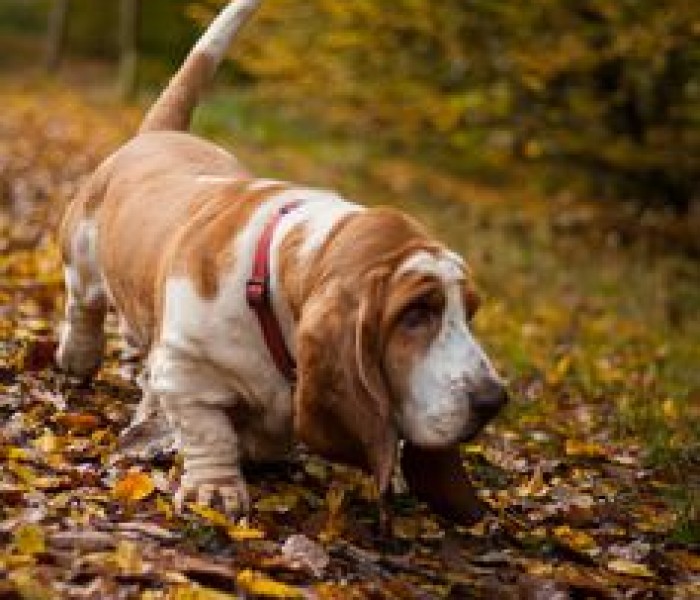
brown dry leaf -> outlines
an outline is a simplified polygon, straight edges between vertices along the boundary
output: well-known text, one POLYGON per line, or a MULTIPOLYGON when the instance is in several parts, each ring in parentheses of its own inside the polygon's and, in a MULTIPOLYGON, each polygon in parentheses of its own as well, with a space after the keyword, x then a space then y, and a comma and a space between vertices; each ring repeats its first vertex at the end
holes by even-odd
POLYGON ((678 550, 669 552, 671 559, 682 568, 694 573, 700 573, 700 555, 683 550, 678 550))
POLYGON ((113 496, 117 499, 125 501, 140 501, 150 496, 155 489, 155 485, 152 479, 148 474, 137 471, 132 471, 116 482, 112 491, 113 496))
POLYGON ((276 581, 261 573, 249 569, 245 569, 239 573, 236 579, 236 584, 247 593, 261 596, 269 598, 275 598, 298 599, 304 598, 303 592, 299 589, 284 583, 276 581))
POLYGON ((99 418, 93 414, 85 413, 59 413, 54 418, 55 422, 75 432, 88 433, 93 431, 99 426, 100 422, 99 418))

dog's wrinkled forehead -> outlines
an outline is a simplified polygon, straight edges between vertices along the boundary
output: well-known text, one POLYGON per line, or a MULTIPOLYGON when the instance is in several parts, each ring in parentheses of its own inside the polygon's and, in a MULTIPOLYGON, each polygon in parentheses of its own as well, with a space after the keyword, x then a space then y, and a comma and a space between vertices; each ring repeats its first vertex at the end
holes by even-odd
POLYGON ((444 283, 455 282, 464 280, 466 268, 464 260, 459 255, 452 251, 445 249, 441 249, 436 253, 431 253, 425 250, 418 251, 410 255, 399 267, 395 273, 395 278, 407 273, 422 273, 436 276, 444 283))

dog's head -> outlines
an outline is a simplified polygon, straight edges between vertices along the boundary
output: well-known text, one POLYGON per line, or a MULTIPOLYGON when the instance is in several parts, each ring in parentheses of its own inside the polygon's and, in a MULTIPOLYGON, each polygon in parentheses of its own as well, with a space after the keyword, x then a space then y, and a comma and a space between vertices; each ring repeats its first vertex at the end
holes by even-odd
POLYGON ((391 209, 372 209, 353 216, 330 239, 311 278, 315 282, 302 310, 297 340, 298 370, 295 421, 296 433, 312 449, 331 458, 360 463, 371 469, 382 492, 390 479, 399 437, 421 448, 445 449, 474 436, 507 401, 505 386, 471 332, 469 324, 479 304, 462 259, 434 241, 413 220, 391 209))

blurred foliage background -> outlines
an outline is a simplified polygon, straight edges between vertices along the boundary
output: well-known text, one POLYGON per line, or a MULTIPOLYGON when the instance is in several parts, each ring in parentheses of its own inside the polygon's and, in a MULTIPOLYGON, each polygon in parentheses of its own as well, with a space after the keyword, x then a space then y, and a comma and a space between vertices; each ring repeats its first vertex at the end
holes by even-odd
MULTIPOLYGON (((388 148, 417 154, 453 172, 497 181, 505 177, 535 180, 548 190, 565 189, 599 198, 632 200, 640 206, 665 206, 685 214, 700 194, 700 3, 694 0, 585 0, 578 2, 535 0, 525 3, 453 0, 427 2, 420 0, 278 0, 266 4, 238 47, 227 75, 255 85, 258 98, 336 130, 377 137, 388 148)), ((4 34, 33 32, 41 36, 52 6, 67 5, 63 51, 75 55, 110 58, 119 56, 119 7, 132 4, 137 12, 138 80, 147 87, 159 84, 182 58, 200 30, 225 0, 55 0, 4 0, 0 6, 0 29, 4 34)))

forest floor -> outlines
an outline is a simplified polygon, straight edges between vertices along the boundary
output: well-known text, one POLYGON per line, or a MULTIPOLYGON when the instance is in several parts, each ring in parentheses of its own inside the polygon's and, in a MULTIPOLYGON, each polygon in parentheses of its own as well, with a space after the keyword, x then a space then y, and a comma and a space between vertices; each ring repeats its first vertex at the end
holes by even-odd
POLYGON ((415 214, 467 258, 485 295, 474 329, 511 383, 514 399, 506 412, 464 451, 465 464, 492 513, 472 528, 461 528, 441 520, 406 495, 396 497, 391 535, 379 533, 371 486, 361 473, 303 455, 279 468, 251 473, 254 511, 248 521, 233 523, 217 512, 193 505, 184 516, 173 513, 171 493, 181 464, 176 456, 112 461, 117 436, 128 420, 139 395, 128 366, 119 362, 119 344, 112 324, 106 364, 92 384, 82 387, 53 368, 54 333, 63 303, 62 273, 53 236, 62 207, 90 169, 136 129, 141 110, 115 105, 104 90, 16 74, 0 75, 0 391, 0 598, 143 598, 212 599, 242 597, 335 598, 699 598, 700 592, 700 275, 698 233, 691 221, 653 213, 631 218, 628 210, 573 200, 567 193, 545 199, 521 190, 486 187, 452 176, 416 159, 387 154, 365 141, 330 135, 259 108, 249 95, 220 91, 209 99, 197 119, 197 130, 228 145, 260 174, 332 187, 366 204, 392 204, 415 214))

